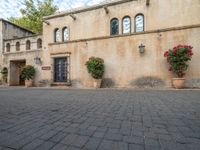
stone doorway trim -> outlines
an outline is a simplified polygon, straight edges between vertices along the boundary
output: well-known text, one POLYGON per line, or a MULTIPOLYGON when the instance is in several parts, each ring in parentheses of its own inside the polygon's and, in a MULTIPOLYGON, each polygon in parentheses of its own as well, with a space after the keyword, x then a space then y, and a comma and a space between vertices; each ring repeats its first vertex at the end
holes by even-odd
POLYGON ((23 67, 26 65, 26 60, 10 60, 9 79, 9 85, 12 86, 23 86, 25 85, 25 81, 22 79, 20 75, 23 67))

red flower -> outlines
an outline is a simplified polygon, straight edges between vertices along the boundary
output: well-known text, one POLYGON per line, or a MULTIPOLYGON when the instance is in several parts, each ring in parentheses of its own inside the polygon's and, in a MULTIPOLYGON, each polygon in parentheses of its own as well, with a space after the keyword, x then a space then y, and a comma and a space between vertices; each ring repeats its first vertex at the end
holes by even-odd
POLYGON ((176 55, 178 49, 174 49, 173 51, 173 55, 176 55))
POLYGON ((193 49, 193 47, 191 46, 189 46, 189 49, 193 49))
POLYGON ((193 54, 192 50, 189 50, 189 56, 192 56, 193 54))
POLYGON ((168 62, 170 62, 170 58, 168 56, 167 61, 168 62))
POLYGON ((167 50, 164 54, 164 57, 167 57, 169 53, 167 50))
POLYGON ((184 48, 184 45, 178 45, 177 48, 184 48))
POLYGON ((185 45, 184 46, 185 49, 189 49, 189 46, 185 45))

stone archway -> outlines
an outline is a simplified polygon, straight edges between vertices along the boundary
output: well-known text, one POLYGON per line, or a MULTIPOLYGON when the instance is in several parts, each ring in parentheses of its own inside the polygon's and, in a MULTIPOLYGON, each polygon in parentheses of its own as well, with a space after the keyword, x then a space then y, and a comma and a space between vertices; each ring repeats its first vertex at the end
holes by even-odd
POLYGON ((24 60, 14 60, 10 61, 10 73, 9 77, 10 75, 9 85, 12 86, 23 86, 25 85, 25 81, 22 79, 20 75, 23 67, 26 65, 26 61, 24 60))

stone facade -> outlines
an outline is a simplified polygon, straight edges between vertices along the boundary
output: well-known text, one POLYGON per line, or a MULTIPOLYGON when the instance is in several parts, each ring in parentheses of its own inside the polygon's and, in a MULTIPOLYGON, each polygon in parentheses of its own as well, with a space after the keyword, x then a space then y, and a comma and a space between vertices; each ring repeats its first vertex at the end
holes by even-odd
MULTIPOLYGON (((86 69, 85 62, 92 56, 104 58, 106 68, 104 78, 105 84, 116 87, 128 87, 135 86, 136 81, 142 78, 144 79, 151 77, 157 81, 154 82, 162 81, 164 86, 171 86, 170 80, 174 75, 168 71, 168 67, 163 55, 164 51, 179 44, 188 44, 194 46, 194 55, 191 63, 186 75, 189 87, 193 87, 193 83, 199 82, 200 75, 199 60, 200 56, 199 52, 200 46, 200 0, 195 0, 191 1, 185 0, 170 0, 166 1, 160 0, 118 0, 110 3, 84 8, 64 12, 45 17, 45 21, 43 25, 43 47, 39 55, 43 63, 38 66, 38 72, 37 81, 42 80, 46 80, 54 84, 70 84, 75 87, 91 87, 93 82, 86 69), (130 19, 131 32, 127 34, 123 34, 123 18, 128 16, 130 19), (113 18, 118 19, 119 29, 117 35, 111 35, 111 23, 113 18), (143 23, 144 31, 140 32, 136 32, 137 26, 136 17, 142 15, 144 20, 143 23), (60 82, 56 77, 63 69, 65 72, 65 82, 60 82), (145 52, 141 54, 138 47, 142 44, 145 45, 145 52), (61 70, 57 65, 64 66, 61 70), (67 27, 66 33, 64 32, 67 27)), ((13 58, 19 58, 14 54, 8 54, 13 58)), ((5 57, 5 63, 8 64, 9 59, 5 57)), ((34 58, 34 54, 31 54, 30 58, 34 58)), ((26 51, 26 55, 30 52, 26 51)))
POLYGON ((6 20, 0 18, 0 55, 1 53, 0 58, 0 69, 2 69, 4 67, 10 65, 8 64, 3 61, 4 57, 4 40, 13 39, 23 37, 29 36, 34 34, 34 33, 28 30, 14 24, 6 20))
POLYGON ((8 79, 9 85, 20 85, 20 70, 23 66, 24 65, 32 65, 35 67, 36 71, 36 75, 34 81, 35 81, 35 85, 38 85, 39 80, 41 77, 41 63, 37 64, 36 61, 36 59, 41 59, 42 43, 42 35, 33 35, 31 36, 30 36, 19 38, 4 40, 4 50, 3 61, 4 67, 8 68, 9 72, 8 73, 8 79), (16 43, 20 43, 20 45, 19 50, 16 49, 16 43), (8 43, 10 46, 10 48, 7 47, 8 43), (15 76, 12 75, 15 74, 15 76))

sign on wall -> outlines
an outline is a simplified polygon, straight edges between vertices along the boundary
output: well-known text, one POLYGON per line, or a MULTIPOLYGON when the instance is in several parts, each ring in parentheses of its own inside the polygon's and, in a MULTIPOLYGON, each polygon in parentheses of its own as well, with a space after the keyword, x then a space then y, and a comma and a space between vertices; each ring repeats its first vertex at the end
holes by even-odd
POLYGON ((51 70, 51 66, 42 66, 42 70, 51 70))

